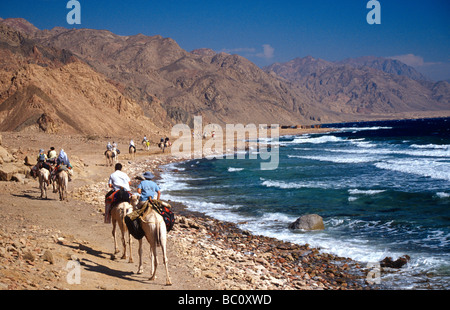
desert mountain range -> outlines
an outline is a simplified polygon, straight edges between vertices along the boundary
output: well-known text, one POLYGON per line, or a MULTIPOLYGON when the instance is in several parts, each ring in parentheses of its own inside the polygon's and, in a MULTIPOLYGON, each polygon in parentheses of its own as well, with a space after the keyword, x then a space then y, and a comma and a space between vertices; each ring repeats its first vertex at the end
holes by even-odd
POLYGON ((195 115, 202 115, 204 123, 241 123, 299 125, 347 121, 426 116, 450 116, 450 84, 444 81, 434 82, 428 80, 414 69, 398 61, 374 57, 365 57, 337 62, 330 62, 308 56, 261 68, 241 56, 215 52, 206 48, 190 52, 183 50, 173 39, 146 35, 120 36, 105 30, 55 28, 51 30, 39 30, 25 19, 0 19, 0 131, 41 130, 48 132, 60 132, 105 135, 126 134, 131 131, 137 134, 147 134, 159 131, 168 132, 173 124, 180 123, 191 124, 195 115))

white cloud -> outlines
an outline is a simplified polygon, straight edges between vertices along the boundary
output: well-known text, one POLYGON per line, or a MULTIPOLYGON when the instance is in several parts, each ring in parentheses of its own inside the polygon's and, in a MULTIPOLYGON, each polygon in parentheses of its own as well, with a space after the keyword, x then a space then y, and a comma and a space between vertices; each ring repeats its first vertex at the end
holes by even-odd
POLYGON ((256 49, 255 48, 241 47, 240 48, 228 49, 222 49, 221 52, 230 53, 255 53, 256 51, 256 49))
POLYGON ((263 53, 259 53, 255 56, 267 59, 270 59, 274 57, 274 53, 275 49, 270 45, 268 44, 264 44, 263 47, 263 53))
POLYGON ((439 64, 440 63, 426 62, 424 61, 423 57, 412 54, 404 54, 406 55, 402 55, 387 57, 393 59, 398 60, 410 66, 415 67, 419 67, 433 65, 439 64))
POLYGON ((263 51, 258 53, 256 48, 246 47, 241 47, 230 49, 223 49, 219 52, 231 53, 230 54, 236 53, 241 55, 245 57, 255 57, 262 58, 268 60, 273 58, 275 49, 269 44, 264 44, 262 45, 263 51))

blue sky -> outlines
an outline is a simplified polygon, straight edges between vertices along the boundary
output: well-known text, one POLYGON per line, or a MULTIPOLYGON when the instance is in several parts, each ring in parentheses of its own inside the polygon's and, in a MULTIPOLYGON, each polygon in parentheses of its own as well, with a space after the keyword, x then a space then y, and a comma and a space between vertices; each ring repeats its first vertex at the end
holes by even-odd
POLYGON ((368 0, 316 0, 312 1, 232 0, 158 0, 119 1, 115 0, 79 0, 81 7, 81 25, 68 25, 65 17, 70 10, 66 8, 68 0, 36 0, 13 1, 9 0, 0 2, 0 18, 23 17, 41 29, 50 29, 54 27, 106 29, 121 35, 132 35, 140 33, 173 38, 184 49, 189 51, 205 47, 220 51, 239 54, 261 66, 277 62, 285 62, 297 57, 311 56, 331 61, 341 60, 346 58, 371 55, 385 57, 396 57, 436 80, 450 79, 450 0, 379 0, 381 7, 381 25, 369 25, 365 19, 370 10, 366 8, 368 0))

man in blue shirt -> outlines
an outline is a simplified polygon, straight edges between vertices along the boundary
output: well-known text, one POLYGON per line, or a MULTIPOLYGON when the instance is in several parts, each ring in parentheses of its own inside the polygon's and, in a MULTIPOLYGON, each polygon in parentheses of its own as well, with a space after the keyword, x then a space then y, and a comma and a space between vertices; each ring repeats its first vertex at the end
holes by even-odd
POLYGON ((145 179, 138 185, 137 190, 140 195, 140 200, 138 206, 138 208, 142 207, 142 206, 149 198, 154 200, 156 195, 157 196, 156 200, 160 200, 160 196, 161 194, 159 186, 153 181, 151 180, 155 177, 154 176, 151 172, 148 171, 143 174, 143 176, 145 179))

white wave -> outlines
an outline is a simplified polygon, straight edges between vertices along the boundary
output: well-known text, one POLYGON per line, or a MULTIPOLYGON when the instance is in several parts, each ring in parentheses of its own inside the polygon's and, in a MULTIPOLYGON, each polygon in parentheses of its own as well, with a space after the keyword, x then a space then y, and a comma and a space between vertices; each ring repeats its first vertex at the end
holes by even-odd
POLYGON ((436 195, 438 198, 450 198, 450 193, 442 192, 437 192, 436 195))
POLYGON ((265 180, 264 178, 260 178, 261 182, 263 180, 262 185, 268 187, 274 187, 284 189, 291 189, 312 188, 320 188, 325 189, 332 188, 333 185, 328 182, 324 181, 322 182, 318 181, 312 182, 287 182, 281 181, 265 180))
POLYGON ((324 136, 317 137, 303 136, 295 138, 292 142, 293 143, 298 144, 309 143, 314 144, 318 144, 334 142, 341 142, 346 140, 332 135, 322 135, 324 136))
POLYGON ((423 159, 399 159, 397 160, 390 160, 379 162, 374 164, 377 168, 417 175, 428 177, 435 179, 446 180, 450 181, 450 162, 433 160, 423 159))
POLYGON ((349 189, 348 191, 350 195, 375 195, 381 193, 386 191, 384 190, 365 190, 353 189, 349 189))
POLYGON ((355 145, 360 148, 373 148, 377 147, 377 145, 368 141, 367 140, 366 142, 364 138, 360 139, 356 139, 348 140, 350 143, 355 145))
POLYGON ((228 172, 238 172, 244 170, 244 168, 239 168, 229 167, 228 170, 228 172))
POLYGON ((340 156, 336 155, 320 156, 306 156, 292 155, 288 155, 289 158, 297 158, 328 162, 339 163, 364 163, 376 161, 377 159, 371 156, 340 156))
POLYGON ((446 150, 450 149, 450 145, 439 145, 433 144, 421 145, 413 144, 409 147, 413 148, 422 149, 442 149, 446 150))
MULTIPOLYGON (((377 148, 375 149, 370 146, 365 148, 353 149, 329 149, 331 148, 324 149, 324 151, 338 153, 356 154, 379 155, 405 155, 417 157, 435 157, 450 158, 450 149, 436 149, 430 150, 432 149, 424 150, 426 149, 411 150, 407 149, 401 150, 390 149, 384 148, 377 148)), ((372 147, 376 147, 375 145, 372 147)))
POLYGON ((352 132, 367 131, 371 131, 385 129, 392 129, 392 127, 374 126, 372 127, 346 127, 338 128, 339 132, 352 132))

